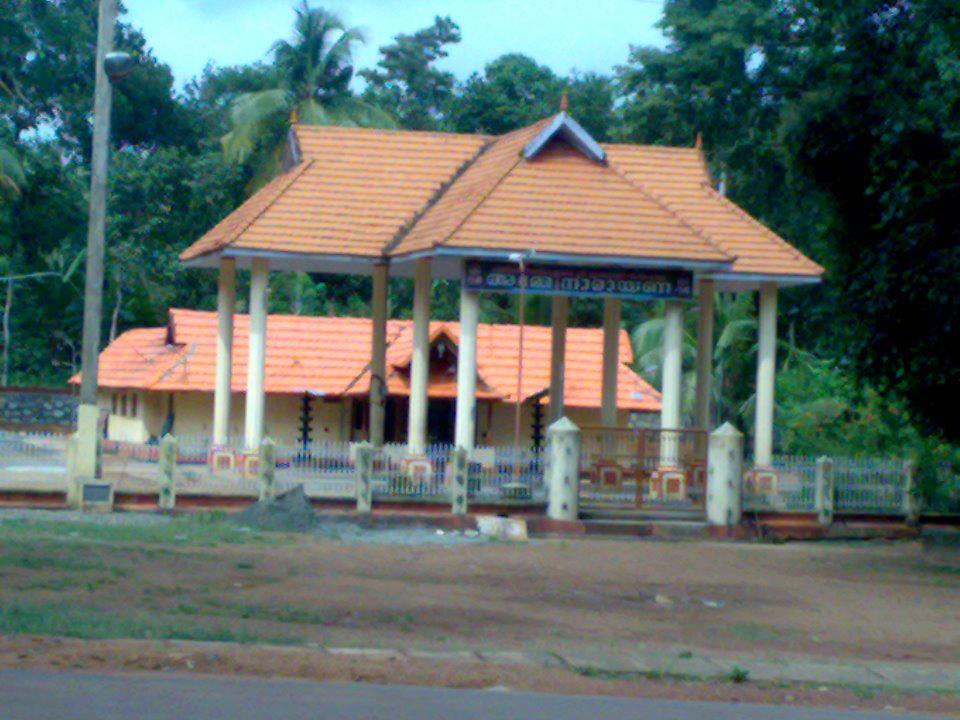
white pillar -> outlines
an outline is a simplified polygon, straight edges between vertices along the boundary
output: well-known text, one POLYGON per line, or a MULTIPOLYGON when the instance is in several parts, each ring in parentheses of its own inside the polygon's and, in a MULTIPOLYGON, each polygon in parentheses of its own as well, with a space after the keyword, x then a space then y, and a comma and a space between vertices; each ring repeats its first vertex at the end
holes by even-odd
POLYGON ((741 496, 743 453, 743 435, 729 423, 725 423, 709 436, 708 467, 706 509, 708 523, 713 526, 724 527, 732 527, 740 523, 741 515, 741 496))
POLYGON ((551 368, 549 394, 549 408, 548 420, 551 424, 564 416, 564 388, 566 333, 568 323, 569 307, 569 297, 561 295, 552 297, 551 322, 552 326, 551 335, 551 368))
POLYGON ((579 428, 566 417, 550 425, 547 431, 547 445, 546 482, 548 493, 548 519, 574 521, 578 519, 579 485, 579 476, 581 441, 579 428))
POLYGON ((248 451, 254 451, 259 449, 263 434, 265 395, 265 372, 269 265, 266 259, 256 258, 252 260, 250 287, 249 318, 249 347, 246 397, 245 442, 248 451))
POLYGON ((699 284, 699 311, 697 341, 696 402, 695 427, 709 431, 711 427, 711 389, 713 369, 714 300, 715 294, 715 284, 713 280, 701 280, 699 284))
POLYGON ((762 283, 760 287, 759 318, 759 334, 757 367, 754 440, 754 462, 757 467, 769 467, 772 460, 775 389, 775 369, 777 329, 777 286, 772 283, 762 283))
POLYGON ((604 302, 603 331, 602 384, 601 407, 601 422, 603 426, 614 428, 617 424, 617 378, 619 363, 619 340, 621 316, 621 300, 614 298, 606 298, 604 302))
POLYGON ((376 448, 383 446, 384 438, 386 392, 386 344, 387 322, 388 266, 385 262, 374 263, 372 275, 372 348, 371 361, 369 435, 371 444, 376 448))
POLYGON ((217 310, 218 320, 215 388, 214 393, 213 442, 214 446, 224 446, 229 440, 229 427, 231 406, 233 328, 235 307, 235 260, 231 258, 222 258, 220 262, 218 282, 217 310))
POLYGON ((429 325, 431 290, 431 268, 429 259, 420 259, 416 263, 413 311, 414 328, 410 386, 410 395, 408 421, 408 449, 411 454, 422 454, 426 450, 429 361, 429 325))
POLYGON ((476 390, 477 368, 477 335, 479 312, 479 294, 465 289, 461 285, 460 308, 460 339, 457 360, 457 388, 455 430, 455 445, 470 451, 474 449, 476 429, 476 390))
MULTIPOLYGON (((672 431, 679 430, 681 425, 682 393, 683 304, 677 300, 666 301, 663 335, 661 430, 672 431)), ((665 467, 676 467, 679 462, 679 434, 666 432, 661 434, 661 465, 665 467)))

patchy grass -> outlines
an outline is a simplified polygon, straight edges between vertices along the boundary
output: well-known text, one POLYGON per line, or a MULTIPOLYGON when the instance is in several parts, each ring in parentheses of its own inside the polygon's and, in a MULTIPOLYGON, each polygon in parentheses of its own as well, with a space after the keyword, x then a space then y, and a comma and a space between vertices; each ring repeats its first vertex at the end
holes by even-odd
POLYGON ((0 633, 46 635, 86 638, 174 639, 246 643, 265 642, 284 644, 296 643, 297 639, 286 637, 265 637, 256 633, 225 626, 193 626, 153 615, 138 613, 126 615, 61 604, 30 603, 19 601, 0 605, 0 633))
POLYGON ((288 542, 287 538, 281 534, 261 532, 237 525, 221 512, 191 514, 175 518, 167 522, 151 524, 108 524, 82 521, 70 522, 15 519, 0 522, 0 543, 6 544, 24 539, 54 539, 65 541, 73 540, 179 546, 211 546, 221 544, 274 544, 288 542))
MULTIPOLYGON (((188 604, 181 603, 181 607, 187 605, 186 614, 195 614, 200 613, 225 617, 233 617, 250 620, 263 620, 283 623, 321 625, 325 622, 323 615, 310 609, 290 605, 272 606, 228 602, 213 598, 209 598, 201 601, 203 608, 188 604)), ((185 611, 179 608, 180 613, 185 611)))
POLYGON ((726 628, 727 632, 743 640, 753 643, 759 643, 781 641, 788 639, 796 635, 796 631, 785 628, 753 622, 730 623, 726 628))

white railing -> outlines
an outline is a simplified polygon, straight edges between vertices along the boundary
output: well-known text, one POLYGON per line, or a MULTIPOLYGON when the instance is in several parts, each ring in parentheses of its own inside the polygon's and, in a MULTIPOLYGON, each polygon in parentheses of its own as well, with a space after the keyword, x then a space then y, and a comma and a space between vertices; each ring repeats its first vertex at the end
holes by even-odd
MULTIPOLYGON (((826 493, 832 487, 833 512, 839 514, 904 514, 908 479, 907 468, 903 460, 891 458, 851 457, 831 457, 828 466, 831 476, 824 479, 826 493)), ((764 512, 817 513, 817 457, 780 455, 773 458, 770 467, 755 467, 749 462, 745 465, 742 499, 744 511, 764 512)))

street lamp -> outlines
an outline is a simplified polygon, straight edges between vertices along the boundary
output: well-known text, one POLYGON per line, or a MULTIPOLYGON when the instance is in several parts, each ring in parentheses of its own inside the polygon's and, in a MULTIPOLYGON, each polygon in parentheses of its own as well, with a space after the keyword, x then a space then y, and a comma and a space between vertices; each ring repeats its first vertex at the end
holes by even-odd
POLYGON ((107 179, 112 91, 111 84, 130 74, 134 64, 132 58, 125 53, 113 51, 114 30, 117 16, 117 0, 100 0, 96 57, 93 137, 91 157, 91 170, 82 346, 81 384, 76 447, 73 463, 73 474, 81 496, 84 481, 95 479, 98 474, 98 427, 97 382, 102 302, 107 179))
POLYGON ((531 249, 526 251, 510 253, 507 259, 518 264, 519 270, 518 284, 519 288, 518 311, 519 330, 518 349, 518 364, 515 405, 514 432, 514 451, 515 455, 514 470, 514 482, 519 482, 519 477, 521 465, 521 452, 520 448, 521 424, 523 363, 525 318, 525 293, 526 289, 525 262, 535 255, 535 250, 531 249))

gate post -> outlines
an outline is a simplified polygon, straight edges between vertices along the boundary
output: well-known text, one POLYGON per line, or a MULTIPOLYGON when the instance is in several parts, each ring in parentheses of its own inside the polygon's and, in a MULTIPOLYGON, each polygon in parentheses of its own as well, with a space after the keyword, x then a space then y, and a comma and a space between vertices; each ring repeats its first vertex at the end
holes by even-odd
POLYGON ((573 521, 578 520, 579 486, 579 473, 581 441, 579 428, 568 418, 563 417, 548 427, 547 434, 547 451, 546 482, 548 493, 548 506, 547 515, 549 519, 573 521))
POLYGON ((175 471, 177 455, 177 440, 170 433, 161 438, 159 457, 160 491, 158 504, 160 509, 169 511, 175 508, 175 471))
POLYGON ((915 493, 916 489, 916 466, 912 460, 905 460, 903 470, 905 478, 903 494, 903 511, 906 523, 913 525, 918 524, 920 511, 917 498, 915 493))
POLYGON ((261 442, 258 463, 258 471, 260 494, 260 500, 273 500, 275 493, 275 444, 273 440, 268 437, 261 442))
POLYGON ((468 496, 468 453, 465 448, 458 446, 453 450, 452 457, 453 471, 451 479, 451 510, 453 515, 463 515, 467 514, 468 496))
POLYGON ((741 518, 741 494, 743 459, 743 435, 728 422, 709 435, 708 470, 706 504, 708 525, 729 528, 739 525, 741 518))
POLYGON ((834 467, 832 458, 824 456, 817 459, 816 466, 815 507, 817 511, 819 523, 824 526, 832 525, 834 512, 834 467))
POLYGON ((361 442, 355 447, 356 487, 356 512, 361 513, 370 513, 372 508, 372 474, 373 446, 367 442, 361 442))

